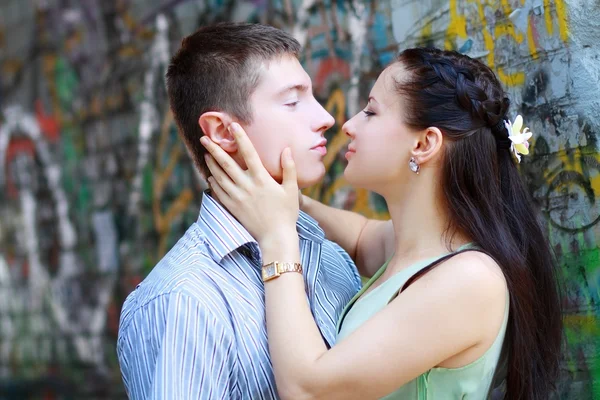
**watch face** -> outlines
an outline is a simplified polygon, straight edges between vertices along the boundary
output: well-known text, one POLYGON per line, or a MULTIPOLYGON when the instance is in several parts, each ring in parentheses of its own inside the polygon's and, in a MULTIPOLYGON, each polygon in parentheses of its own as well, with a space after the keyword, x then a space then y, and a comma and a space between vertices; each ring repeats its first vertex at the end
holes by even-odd
POLYGON ((265 274, 267 277, 271 277, 275 275, 276 273, 276 271, 275 264, 272 264, 267 267, 265 267, 264 272, 265 270, 265 274))

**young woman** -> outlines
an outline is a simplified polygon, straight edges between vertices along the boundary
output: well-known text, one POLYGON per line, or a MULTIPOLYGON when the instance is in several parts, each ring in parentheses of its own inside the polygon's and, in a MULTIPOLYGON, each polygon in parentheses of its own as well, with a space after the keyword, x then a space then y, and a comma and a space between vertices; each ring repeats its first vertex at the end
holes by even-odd
POLYGON ((300 262, 296 229, 299 203, 294 164, 288 149, 282 154, 283 182, 279 184, 268 175, 243 131, 234 125, 234 135, 248 168, 243 170, 215 144, 203 141, 212 156, 208 164, 214 177, 209 180, 214 193, 257 240, 262 253, 269 343, 279 393, 283 399, 485 399, 493 388, 504 381, 507 399, 548 399, 557 376, 561 343, 561 313, 552 255, 516 166, 513 151, 527 152, 522 137, 510 136, 506 121, 509 102, 493 72, 480 62, 458 53, 429 49, 407 49, 382 72, 372 90, 366 108, 342 127, 350 139, 345 177, 352 184, 381 194, 387 202, 392 222, 376 222, 308 200, 303 206, 319 221, 330 238, 339 242, 354 258, 361 273, 372 278, 346 308, 338 324, 338 343, 328 350, 307 305, 302 274, 290 266, 300 262))

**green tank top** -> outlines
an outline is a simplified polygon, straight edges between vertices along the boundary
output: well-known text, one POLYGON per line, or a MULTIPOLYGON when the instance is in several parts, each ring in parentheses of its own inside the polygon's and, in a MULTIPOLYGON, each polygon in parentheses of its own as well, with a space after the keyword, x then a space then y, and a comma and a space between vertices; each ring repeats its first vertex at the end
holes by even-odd
MULTIPOLYGON (((504 378, 505 372, 500 370, 496 373, 502 351, 509 313, 509 299, 507 291, 505 310, 503 323, 493 344, 480 358, 465 366, 458 368, 433 368, 383 398, 387 400, 443 400, 449 399, 477 400, 489 398, 491 388, 504 378)), ((445 256, 445 255, 420 261, 400 271, 361 298, 363 293, 378 280, 385 271, 390 261, 389 259, 356 295, 345 308, 338 323, 337 342, 348 336, 396 297, 403 286, 410 278, 429 265, 445 256)), ((463 246, 454 253, 467 248, 476 248, 469 244, 463 246)))

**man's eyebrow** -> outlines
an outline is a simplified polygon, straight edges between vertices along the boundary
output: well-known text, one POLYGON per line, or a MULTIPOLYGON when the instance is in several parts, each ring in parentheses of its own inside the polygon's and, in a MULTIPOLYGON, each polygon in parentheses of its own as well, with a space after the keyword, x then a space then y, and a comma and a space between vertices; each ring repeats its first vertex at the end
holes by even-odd
POLYGON ((291 85, 286 87, 280 91, 279 90, 278 96, 281 96, 293 91, 303 92, 307 92, 309 89, 308 85, 302 84, 298 84, 296 85, 291 85))

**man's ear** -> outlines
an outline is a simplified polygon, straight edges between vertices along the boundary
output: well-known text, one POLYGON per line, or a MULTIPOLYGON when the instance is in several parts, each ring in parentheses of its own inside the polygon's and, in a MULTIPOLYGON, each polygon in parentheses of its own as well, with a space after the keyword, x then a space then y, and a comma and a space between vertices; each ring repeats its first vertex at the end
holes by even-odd
POLYGON ((227 113, 214 111, 204 113, 200 116, 198 122, 203 132, 207 136, 224 150, 229 153, 235 153, 238 148, 233 136, 228 129, 233 120, 227 113))

